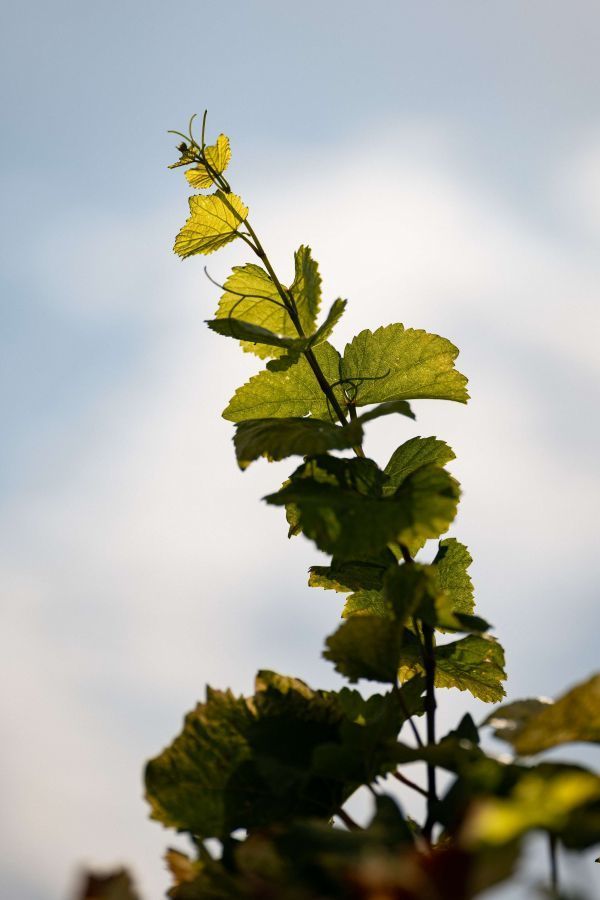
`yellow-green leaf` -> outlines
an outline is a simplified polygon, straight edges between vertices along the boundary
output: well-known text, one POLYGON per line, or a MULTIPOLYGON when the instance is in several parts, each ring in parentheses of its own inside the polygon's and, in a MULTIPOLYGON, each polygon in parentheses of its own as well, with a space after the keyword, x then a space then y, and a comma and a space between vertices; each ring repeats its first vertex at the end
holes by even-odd
MULTIPOLYGON (((476 635, 470 635, 465 638, 435 647, 436 672, 434 681, 437 687, 450 688, 455 687, 462 691, 467 690, 477 698, 487 702, 498 702, 506 695, 501 683, 506 679, 504 652, 500 644, 492 637, 476 635)), ((406 644, 403 650, 402 666, 400 670, 400 677, 404 680, 424 671, 418 646, 406 644)))
POLYGON ((310 247, 302 245, 295 253, 295 277, 289 289, 295 302, 301 324, 306 334, 312 334, 315 329, 316 321, 319 311, 321 296, 321 279, 317 263, 312 257, 310 247))
MULTIPOLYGON (((275 367, 265 369, 237 390, 223 414, 223 418, 236 422, 250 419, 280 417, 301 417, 309 415, 326 420, 331 419, 331 412, 328 407, 326 399, 309 364, 303 356, 295 361, 283 361, 275 367)), ((324 343, 313 351, 320 366, 328 381, 332 383, 339 379, 339 354, 329 343, 324 343)), ((340 402, 344 401, 338 388, 336 393, 340 402)))
MULTIPOLYGON (((269 275, 261 266, 254 264, 247 264, 243 266, 235 266, 225 282, 225 292, 221 298, 215 315, 219 320, 234 317, 282 336, 292 338, 298 338, 298 333, 285 307, 275 284, 269 275)), ((242 340, 241 345, 246 352, 251 352, 263 359, 281 354, 280 350, 242 340)))
POLYGON ((589 772, 575 770, 570 772, 558 772, 554 774, 533 771, 520 779, 509 796, 505 798, 488 798, 481 801, 477 814, 469 826, 467 839, 477 843, 500 845, 513 840, 532 829, 543 829, 558 833, 567 825, 570 815, 580 807, 600 798, 600 777, 589 772))
MULTIPOLYGON (((205 159, 214 172, 221 174, 227 167, 231 158, 231 152, 229 138, 223 134, 220 134, 217 139, 214 145, 206 146, 204 152, 205 159)), ((186 171, 185 175, 190 185, 195 188, 202 189, 210 188, 214 184, 214 179, 205 165, 200 162, 197 166, 186 171)))
POLYGON ((586 742, 600 743, 600 673, 577 685, 555 701, 526 700, 500 707, 485 722, 494 728, 497 736, 511 743, 519 755, 532 755, 562 744, 581 741, 586 742))
POLYGON ((189 198, 190 217, 177 236, 173 250, 183 258, 199 253, 207 255, 225 245, 238 236, 238 228, 248 215, 248 209, 237 195, 230 193, 226 194, 220 190, 210 195, 195 195, 189 198))
POLYGON ((354 402, 359 406, 393 400, 425 398, 455 400, 463 403, 467 401, 466 378, 453 367, 458 350, 451 342, 437 335, 420 330, 406 329, 400 323, 378 328, 375 332, 367 330, 361 332, 345 347, 343 362, 343 377, 354 385, 354 402))

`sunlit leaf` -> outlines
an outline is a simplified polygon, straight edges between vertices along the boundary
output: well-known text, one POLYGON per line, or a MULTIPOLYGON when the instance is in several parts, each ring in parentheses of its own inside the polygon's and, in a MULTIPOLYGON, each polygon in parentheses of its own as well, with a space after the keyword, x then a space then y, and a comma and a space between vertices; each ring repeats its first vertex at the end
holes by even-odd
POLYGON ((364 424, 365 423, 390 414, 401 414, 414 420, 415 416, 411 409, 410 404, 406 401, 401 400, 399 401, 391 401, 379 404, 372 409, 358 416, 359 421, 364 424))
POLYGON ((446 443, 433 437, 424 438, 414 437, 399 446, 392 455, 384 470, 389 478, 384 490, 385 494, 392 494, 408 476, 423 466, 433 464, 441 467, 455 458, 455 454, 446 443))
POLYGON ((439 549, 434 562, 438 583, 450 598, 450 605, 453 611, 465 614, 472 614, 474 607, 474 600, 473 585, 467 570, 473 562, 468 549, 454 538, 446 538, 440 542, 439 549))
POLYGON ((458 353, 457 348, 448 340, 421 330, 406 329, 400 324, 393 324, 375 331, 365 330, 355 337, 345 348, 343 360, 343 376, 354 384, 354 402, 359 406, 393 400, 427 398, 444 399, 467 402, 466 378, 454 368, 454 361, 458 353))
POLYGON ((555 701, 525 700, 499 707, 485 722, 494 728, 496 736, 511 743, 519 755, 532 755, 562 744, 579 741, 600 743, 600 673, 574 687, 555 701))
MULTIPOLYGON (((205 146, 204 155, 211 169, 219 175, 226 170, 231 158, 231 152, 229 138, 223 134, 220 134, 217 139, 214 145, 205 146)), ((190 185, 195 188, 202 189, 210 188, 214 184, 214 179, 205 165, 199 162, 195 167, 186 171, 185 175, 190 185)))
POLYGON ((380 486, 363 492, 352 481, 352 472, 367 472, 363 460, 328 460, 320 457, 308 467, 302 467, 293 474, 289 483, 277 493, 265 498, 267 502, 277 505, 293 504, 297 507, 299 523, 305 535, 315 541, 319 549, 345 559, 367 558, 383 550, 389 542, 399 541, 411 547, 446 531, 456 512, 459 494, 458 485, 448 473, 435 467, 425 467, 412 474, 392 497, 382 497, 380 486), (319 467, 329 470, 327 477, 319 477, 319 467))
POLYGON ((329 338, 338 322, 341 318, 347 304, 347 300, 338 298, 333 303, 325 319, 314 334, 310 338, 308 343, 312 347, 318 346, 329 338))
MULTIPOLYGON (((435 650, 436 673, 435 682, 437 687, 452 688, 469 691, 473 696, 486 702, 498 702, 506 695, 501 683, 507 678, 504 669, 504 652, 500 644, 492 637, 476 635, 470 635, 457 641, 437 646, 435 650)), ((424 670, 418 645, 410 645, 405 642, 402 653, 402 667, 400 671, 402 679, 413 676, 417 672, 422 673, 424 670)))
POLYGON ((308 340, 303 338, 286 337, 282 335, 278 335, 257 325, 234 318, 217 318, 212 320, 206 320, 206 323, 211 330, 219 334, 245 342, 273 347, 283 348, 286 352, 290 350, 299 352, 308 346, 308 340))
MULTIPOLYGON (((282 369, 266 368, 237 390, 222 416, 230 421, 239 422, 247 419, 313 416, 324 420, 333 419, 325 397, 309 364, 303 356, 282 369)), ((339 354, 329 343, 323 343, 314 352, 321 368, 330 383, 339 380, 339 354)), ((340 390, 336 391, 339 401, 343 400, 340 390)))
POLYGON ((321 298, 321 279, 317 263, 312 257, 310 247, 302 245, 295 253, 295 276, 289 290, 294 300, 301 324, 306 334, 312 334, 315 329, 321 298))
POLYGON ((225 245, 237 237, 239 227, 248 215, 248 209, 237 195, 230 193, 226 194, 220 190, 210 195, 195 195, 189 198, 190 217, 177 236, 174 247, 175 253, 184 258, 194 254, 209 254, 225 245))

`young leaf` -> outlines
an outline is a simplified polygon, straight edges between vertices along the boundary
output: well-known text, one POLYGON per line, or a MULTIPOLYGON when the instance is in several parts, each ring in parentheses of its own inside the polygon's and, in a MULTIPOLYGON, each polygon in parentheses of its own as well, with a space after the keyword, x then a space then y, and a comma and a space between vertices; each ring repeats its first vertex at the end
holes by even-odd
POLYGON ((277 418, 249 419, 237 424, 234 441, 238 463, 241 469, 245 469, 252 461, 264 456, 270 460, 279 460, 292 455, 308 456, 325 453, 330 450, 344 450, 360 444, 362 439, 362 430, 359 423, 355 421, 344 427, 317 419, 293 417, 277 418))
POLYGON ((308 346, 308 339, 296 337, 286 337, 282 335, 278 335, 260 326, 234 318, 218 318, 206 321, 207 326, 216 333, 236 339, 243 343, 263 345, 280 348, 286 351, 300 352, 308 346))
POLYGON ((579 741, 600 743, 600 673, 577 685, 553 702, 536 700, 519 701, 499 708, 484 722, 495 728, 495 735, 511 743, 519 755, 532 755, 562 744, 579 741))
POLYGON ((306 334, 312 334, 315 329, 321 298, 321 279, 318 269, 318 264, 312 257, 310 247, 302 245, 295 253, 295 278, 289 289, 294 300, 301 324, 306 334))
MULTIPOLYGON (((281 336, 298 340, 298 333, 285 307, 274 282, 268 274, 260 265, 248 264, 243 266, 235 266, 225 282, 225 292, 221 297, 216 313, 217 319, 237 318, 281 336)), ((268 347, 249 342, 242 342, 242 348, 247 352, 251 352, 262 358, 279 355, 279 349, 273 351, 268 347)))
MULTIPOLYGON (((441 467, 455 458, 455 454, 445 442, 432 437, 425 438, 414 437, 399 446, 392 455, 384 470, 388 476, 388 481, 384 489, 384 493, 389 494, 393 493, 411 473, 426 465, 436 465, 441 467)), ((360 417, 363 422, 364 417, 360 417)))
MULTIPOLYGON (((301 417, 309 415, 326 420, 331 418, 326 399, 307 360, 302 357, 283 367, 265 369, 237 390, 223 414, 223 418, 236 422, 252 419, 263 418, 301 417)), ((339 379, 339 354, 330 344, 324 343, 314 351, 317 360, 327 379, 332 383, 339 379)), ((337 398, 343 403, 343 398, 340 392, 336 390, 337 398)))
POLYGON ((472 562, 468 549, 454 538, 448 538, 441 541, 434 563, 439 585, 450 598, 452 611, 472 615, 474 607, 474 597, 472 581, 467 571, 472 562))
POLYGON ((421 330, 406 329, 400 324, 393 324, 374 331, 366 330, 359 333, 345 349, 343 360, 343 376, 354 382, 356 391, 354 401, 357 406, 394 400, 426 398, 454 400, 467 403, 466 378, 454 368, 454 360, 458 354, 457 348, 448 340, 421 330))
POLYGON ((416 418, 408 402, 402 400, 398 401, 391 401, 379 404, 372 409, 365 413, 361 414, 358 418, 361 423, 365 423, 390 414, 401 414, 414 420, 416 418))
POLYGON ((316 331, 310 338, 308 342, 310 347, 315 347, 327 340, 333 331, 337 323, 343 315, 345 308, 347 304, 347 300, 338 298, 333 303, 328 313, 326 318, 316 331))
MULTIPOLYGON (((504 652, 501 646, 494 638, 471 635, 457 641, 435 647, 436 674, 435 681, 436 687, 453 688, 469 691, 473 696, 486 702, 498 702, 506 694, 501 684, 506 678, 504 667, 504 652)), ((418 645, 405 643, 402 653, 401 679, 403 679, 424 671, 418 645)))
MULTIPOLYGON (((231 152, 229 138, 223 134, 219 134, 214 145, 206 146, 204 150, 204 155, 211 169, 219 175, 227 168, 231 158, 231 152)), ((188 182, 193 188, 204 189, 209 188, 214 184, 214 179, 204 164, 198 163, 195 167, 186 171, 185 175, 188 182)))
POLYGON ((248 209, 237 195, 218 191, 207 196, 195 195, 189 198, 190 217, 177 236, 173 251, 183 258, 199 253, 207 255, 227 244, 238 236, 238 228, 248 215, 248 209))

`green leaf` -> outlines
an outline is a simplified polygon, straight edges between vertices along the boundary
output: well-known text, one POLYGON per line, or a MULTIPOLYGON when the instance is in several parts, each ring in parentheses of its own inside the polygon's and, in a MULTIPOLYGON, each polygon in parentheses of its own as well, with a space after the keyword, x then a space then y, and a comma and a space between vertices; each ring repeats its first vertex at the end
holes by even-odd
POLYGON ((288 417, 278 418, 250 419, 237 424, 234 441, 238 463, 241 469, 245 469, 252 461, 264 456, 271 460, 279 460, 292 455, 307 456, 324 453, 330 450, 344 450, 360 444, 362 439, 362 430, 356 421, 344 427, 317 419, 288 417))
POLYGON ((440 542, 438 552, 434 561, 439 586, 446 592, 450 599, 450 604, 453 611, 465 614, 472 614, 474 607, 474 595, 472 581, 467 571, 473 561, 467 547, 453 538, 447 538, 440 542))
POLYGON ((302 245, 295 253, 295 278, 289 289, 294 300, 302 328, 306 334, 312 334, 315 329, 321 298, 321 279, 318 269, 318 264, 312 257, 310 247, 302 245))
POLYGON ((421 330, 406 329, 399 323, 377 329, 374 333, 369 330, 361 331, 345 349, 343 363, 343 376, 355 384, 354 402, 359 406, 386 401, 425 398, 444 399, 467 402, 466 378, 454 368, 454 361, 458 353, 457 348, 448 340, 421 330))
POLYGON ((403 630, 403 626, 392 619, 384 619, 378 616, 357 616, 347 619, 326 641, 326 649, 323 653, 323 657, 333 662, 337 671, 349 678, 351 682, 363 679, 392 683, 396 681, 400 657, 403 630))
POLYGON ((416 437, 405 442, 395 450, 384 470, 389 478, 384 490, 385 494, 391 494, 400 486, 407 477, 418 469, 426 465, 436 465, 441 467, 455 458, 455 454, 446 443, 433 437, 424 438, 416 437))
POLYGON ((207 688, 206 702, 187 715, 182 733, 161 755, 149 762, 146 768, 146 797, 151 807, 151 817, 164 825, 193 832, 204 837, 225 835, 228 831, 232 821, 228 802, 227 787, 234 772, 252 755, 249 736, 255 717, 250 703, 244 698, 207 688))
POLYGON ((174 247, 174 252, 183 258, 199 253, 207 255, 227 244, 238 236, 238 228, 248 215, 248 209, 237 195, 218 191, 209 195, 195 195, 189 198, 190 217, 177 236, 174 247))
POLYGON ((357 419, 363 424, 381 417, 398 413, 414 420, 415 416, 411 409, 410 405, 405 401, 402 400, 398 401, 392 401, 379 404, 367 412, 360 415, 357 419))
POLYGON ((205 320, 208 327, 216 333, 236 339, 242 342, 276 347, 299 352, 308 346, 308 340, 304 338, 287 337, 273 333, 257 325, 234 318, 217 318, 212 320, 205 320))
POLYGON ((558 833, 567 825, 569 816, 577 810, 600 797, 600 778, 592 773, 583 771, 557 772, 552 775, 547 772, 533 770, 520 779, 509 796, 505 798, 489 798, 481 802, 476 817, 470 825, 467 840, 482 844, 501 845, 517 838, 532 829, 542 829, 558 833))
MULTIPOLYGON (((244 385, 237 390, 223 414, 223 418, 236 422, 252 419, 265 418, 302 417, 308 415, 326 420, 331 418, 326 399, 321 390, 313 372, 305 358, 301 358, 279 368, 267 368, 252 378, 244 385)), ((339 354, 330 344, 324 343, 315 349, 314 353, 327 380, 332 383, 339 379, 339 354)), ((343 398, 339 390, 335 390, 338 398, 343 403, 343 398)))
MULTIPOLYGON (((255 325, 272 333, 293 339, 298 339, 298 333, 282 301, 277 288, 269 275, 260 265, 248 264, 243 266, 235 266, 225 282, 225 292, 221 297, 216 313, 218 319, 238 318, 249 324, 255 325)), ((272 351, 268 347, 251 342, 242 342, 242 348, 247 352, 251 352, 262 358, 280 354, 280 349, 272 351)))
MULTIPOLYGON (((297 520, 304 534, 315 542, 320 549, 344 559, 367 558, 382 551, 389 542, 398 541, 412 548, 446 531, 456 512, 459 490, 456 481, 444 470, 428 466, 412 474, 392 497, 381 497, 381 489, 359 490, 353 482, 353 472, 366 473, 365 460, 344 460, 319 457, 309 465, 301 467, 292 476, 289 484, 276 493, 264 498, 268 503, 279 505, 295 504, 297 511, 297 520), (320 465, 329 469, 327 477, 318 474, 320 465)), ((385 478, 372 461, 366 461, 377 471, 385 478)))
POLYGON ((379 591, 382 587, 385 572, 390 565, 395 563, 395 556, 389 551, 385 550, 380 556, 376 556, 370 559, 348 561, 341 559, 333 558, 329 566, 314 566, 310 568, 309 583, 310 587, 320 587, 344 593, 363 589, 379 591))
MULTIPOLYGON (((500 644, 492 637, 476 635, 471 635, 457 641, 437 646, 435 650, 436 668, 435 683, 437 687, 450 688, 455 687, 461 690, 467 690, 475 697, 486 702, 498 702, 506 694, 501 684, 506 678, 504 667, 504 652, 500 644)), ((400 674, 402 680, 424 671, 420 657, 419 646, 405 642, 402 653, 402 666, 400 674)))
POLYGON ((346 600, 342 613, 342 618, 349 618, 353 616, 378 616, 384 618, 391 618, 391 609, 381 590, 359 590, 349 595, 346 600))
POLYGON ((338 298, 333 303, 328 313, 326 318, 316 331, 310 338, 308 342, 310 347, 315 347, 327 340, 333 331, 337 323, 341 318, 347 304, 347 300, 338 298))
MULTIPOLYGON (((221 174, 227 167, 231 158, 231 152, 229 138, 223 134, 219 134, 214 145, 205 146, 204 153, 204 157, 214 172, 221 174)), ((212 176, 204 164, 198 163, 195 167, 186 171, 185 175, 188 182, 193 188, 204 189, 212 187, 214 180, 212 176)))
POLYGON ((494 727, 495 735, 511 743, 519 755, 532 755, 562 744, 579 741, 600 743, 600 673, 574 687, 555 701, 528 700, 520 701, 499 708, 484 722, 494 727))

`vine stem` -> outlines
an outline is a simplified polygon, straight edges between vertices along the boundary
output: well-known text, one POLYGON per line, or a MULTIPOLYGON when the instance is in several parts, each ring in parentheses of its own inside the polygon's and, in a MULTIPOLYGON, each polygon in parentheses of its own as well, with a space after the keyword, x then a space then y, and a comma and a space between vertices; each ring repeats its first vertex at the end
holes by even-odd
MULTIPOLYGON (((278 292, 299 336, 306 337, 292 296, 282 285, 273 267, 261 242, 247 218, 243 220, 249 235, 239 234, 262 261, 278 292)), ((342 426, 347 425, 347 420, 344 412, 333 390, 321 368, 312 349, 308 347, 303 353, 317 380, 321 389, 339 421, 342 426)), ((228 194, 231 190, 229 184, 222 175, 214 170, 206 158, 203 145, 201 151, 201 161, 217 185, 228 194)), ((356 455, 364 458, 364 452, 360 444, 352 448, 356 455)), ((206 116, 205 112, 203 127, 206 116)))
POLYGON ((350 831, 362 830, 361 828, 344 809, 340 808, 336 814, 340 819, 346 826, 350 831))
MULTIPOLYGON (((436 739, 435 715, 437 706, 435 692, 435 668, 434 631, 433 627, 423 622, 422 627, 423 640, 420 644, 425 675, 426 693, 425 701, 427 746, 435 745, 436 739)), ((427 762, 427 794, 428 802, 427 817, 423 829, 423 836, 430 844, 435 820, 435 810, 437 803, 436 766, 427 762)), ((409 549, 401 543, 400 548, 405 564, 413 564, 413 559, 409 549)), ((418 628, 417 622, 414 628, 418 628)))
MULTIPOLYGON (((279 280, 269 259, 256 233, 246 218, 245 225, 254 244, 253 249, 264 265, 272 279, 279 294, 298 333, 301 337, 305 336, 294 302, 279 280)), ((346 426, 347 422, 346 417, 312 350, 309 348, 304 351, 304 355, 312 370, 322 390, 341 424, 346 426)))
POLYGON ((392 773, 393 777, 403 784, 409 787, 423 796, 428 797, 428 791, 423 788, 419 785, 414 782, 401 774, 398 770, 392 773))
POLYGON ((550 866, 550 880, 551 892, 553 897, 559 897, 559 892, 558 861, 557 854, 557 843, 556 836, 549 832, 548 834, 550 866))
MULTIPOLYGON (((423 622, 423 660, 425 672, 426 688, 426 716, 427 742, 429 746, 435 744, 436 740, 435 717, 436 708, 435 687, 435 669, 434 632, 432 627, 423 622)), ((435 807, 437 803, 436 770, 435 765, 427 762, 428 804, 428 813, 423 832, 425 838, 430 842, 435 818, 435 807)))

